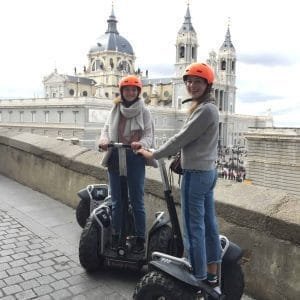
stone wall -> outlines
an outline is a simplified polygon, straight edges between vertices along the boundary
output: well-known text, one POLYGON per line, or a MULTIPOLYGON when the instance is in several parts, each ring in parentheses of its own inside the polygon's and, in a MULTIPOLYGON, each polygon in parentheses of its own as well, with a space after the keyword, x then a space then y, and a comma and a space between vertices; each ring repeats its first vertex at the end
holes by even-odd
MULTIPOLYGON (((296 299, 300 292, 299 280, 300 276, 300 267, 298 263, 300 259, 300 199, 284 191, 227 181, 219 180, 216 190, 216 204, 221 232, 244 249, 247 256, 251 260, 243 266, 246 283, 246 292, 256 299, 296 299)), ((0 173, 1 173, 70 206, 75 208, 79 200, 76 194, 78 190, 92 183, 106 182, 106 171, 100 165, 102 154, 86 148, 43 136, 26 133, 15 134, 7 130, 0 130, 0 173)), ((148 168, 145 192, 145 201, 147 212, 147 222, 148 226, 153 220, 155 211, 166 210, 160 178, 159 170, 148 168)), ((174 194, 179 210, 178 189, 174 188, 174 194)))
POLYGON ((256 185, 281 189, 299 197, 300 193, 300 129, 285 128, 270 128, 268 129, 256 129, 246 133, 248 155, 247 160, 247 178, 251 180, 256 185))

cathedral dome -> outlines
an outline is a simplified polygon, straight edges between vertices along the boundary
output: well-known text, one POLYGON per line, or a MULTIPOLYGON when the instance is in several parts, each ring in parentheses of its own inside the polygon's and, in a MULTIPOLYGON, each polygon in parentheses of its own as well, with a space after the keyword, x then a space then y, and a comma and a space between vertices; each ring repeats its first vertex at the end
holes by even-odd
POLYGON ((133 49, 131 45, 124 37, 120 36, 117 30, 117 21, 113 11, 112 9, 112 13, 107 21, 108 25, 108 28, 104 35, 100 36, 97 40, 97 44, 90 49, 89 53, 92 53, 102 51, 115 51, 132 55, 134 55, 133 49))
POLYGON ((132 55, 134 54, 133 49, 130 43, 123 37, 116 33, 105 33, 105 34, 97 39, 97 44, 90 49, 90 53, 102 51, 115 51, 125 53, 132 55))

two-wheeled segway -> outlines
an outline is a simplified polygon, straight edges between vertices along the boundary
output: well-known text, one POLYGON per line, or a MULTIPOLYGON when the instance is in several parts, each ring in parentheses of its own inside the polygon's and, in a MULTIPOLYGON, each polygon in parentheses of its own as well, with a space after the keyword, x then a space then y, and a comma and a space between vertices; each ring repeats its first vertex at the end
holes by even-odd
POLYGON ((122 217, 122 230, 116 247, 112 247, 112 210, 111 201, 105 201, 93 210, 85 225, 80 238, 79 249, 79 259, 81 264, 88 272, 98 270, 105 266, 112 267, 118 267, 132 269, 139 269, 147 263, 154 251, 159 251, 165 253, 174 254, 171 250, 173 237, 172 234, 172 229, 169 225, 169 220, 164 212, 156 212, 155 219, 148 233, 146 241, 146 248, 144 252, 140 253, 135 253, 131 252, 134 241, 134 220, 128 197, 127 172, 126 151, 132 151, 131 146, 120 143, 110 143, 109 148, 118 150, 119 164, 119 173, 121 185, 121 192, 123 212, 122 217))
POLYGON ((81 189, 77 194, 79 196, 80 200, 76 208, 76 218, 79 225, 83 228, 84 228, 87 220, 90 215, 94 209, 105 202, 106 202, 110 201, 109 188, 110 187, 106 184, 90 184, 85 188, 81 189))
MULTIPOLYGON (((149 263, 149 272, 143 276, 137 284, 134 292, 133 299, 138 300, 162 299, 166 300, 215 299, 224 299, 237 300, 241 298, 244 288, 244 279, 242 270, 239 262, 242 257, 242 251, 240 247, 230 241, 224 236, 220 236, 220 240, 222 248, 222 262, 219 268, 219 285, 215 287, 209 285, 204 282, 199 282, 193 274, 192 266, 182 255, 181 251, 175 256, 157 252, 152 253, 152 259, 149 263)), ((175 208, 164 161, 160 159, 159 164, 161 172, 165 196, 168 206, 171 222, 179 223, 175 208)), ((178 231, 176 236, 180 236, 180 228, 172 224, 172 228, 178 231)), ((174 245, 174 248, 181 249, 181 245, 174 245)), ((181 238, 175 242, 181 244, 181 238)))

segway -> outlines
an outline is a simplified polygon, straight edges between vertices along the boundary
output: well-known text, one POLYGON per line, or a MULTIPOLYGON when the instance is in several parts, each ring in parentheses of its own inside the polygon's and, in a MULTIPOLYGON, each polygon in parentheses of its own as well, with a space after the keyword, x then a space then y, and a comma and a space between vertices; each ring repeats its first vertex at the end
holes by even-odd
POLYGON ((79 225, 80 225, 83 229, 85 225, 88 218, 94 209, 105 202, 110 201, 109 188, 107 184, 93 184, 89 185, 85 188, 80 190, 77 194, 79 196, 80 200, 77 207, 76 208, 76 218, 79 225))
POLYGON ((126 155, 126 151, 132 151, 131 146, 120 143, 111 143, 108 148, 117 149, 119 158, 119 174, 121 182, 121 194, 123 205, 122 227, 119 240, 116 248, 112 246, 112 207, 110 197, 92 211, 81 234, 79 246, 79 259, 82 266, 89 272, 95 271, 105 267, 113 267, 140 270, 151 258, 151 254, 155 251, 159 251, 164 253, 173 254, 172 249, 173 242, 172 229, 169 224, 169 219, 164 212, 160 211, 155 213, 155 219, 148 233, 146 244, 145 251, 141 253, 133 253, 131 250, 135 241, 134 232, 134 220, 128 195, 126 155))
MULTIPOLYGON (((134 292, 133 299, 138 300, 163 299, 165 300, 214 299, 225 299, 236 300, 241 299, 244 288, 244 276, 239 262, 243 254, 241 248, 237 245, 231 242, 224 236, 220 235, 220 240, 222 248, 222 262, 219 268, 219 285, 214 287, 204 282, 200 282, 195 278, 191 264, 184 258, 182 258, 182 252, 179 250, 180 255, 171 255, 159 252, 152 253, 152 260, 148 263, 149 271, 141 279, 137 284, 134 292)), ((164 161, 160 159, 159 164, 161 172, 165 196, 168 206, 171 222, 179 223, 175 208, 174 201, 172 196, 164 161)), ((172 228, 178 230, 177 236, 180 236, 180 228, 172 224, 172 228)), ((178 245, 173 247, 181 250, 183 245, 178 245)), ((177 239, 177 243, 182 243, 182 239, 177 239)))

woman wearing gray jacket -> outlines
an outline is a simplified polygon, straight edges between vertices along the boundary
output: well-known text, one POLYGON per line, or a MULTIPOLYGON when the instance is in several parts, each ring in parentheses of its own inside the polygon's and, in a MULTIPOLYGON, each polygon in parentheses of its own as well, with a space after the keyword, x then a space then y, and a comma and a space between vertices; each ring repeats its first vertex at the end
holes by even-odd
POLYGON ((215 163, 217 156, 218 133, 219 123, 219 114, 210 93, 214 78, 213 70, 207 65, 202 63, 192 63, 186 70, 183 76, 187 91, 191 96, 191 105, 188 117, 182 129, 158 149, 152 152, 140 148, 138 152, 148 159, 153 158, 158 159, 172 155, 181 150, 181 163, 183 170, 183 175, 181 185, 181 195, 184 251, 186 256, 192 264, 195 277, 200 281, 205 280, 212 285, 218 283, 217 273, 218 265, 221 260, 221 249, 217 222, 215 214, 214 195, 214 189, 217 178, 215 163))

